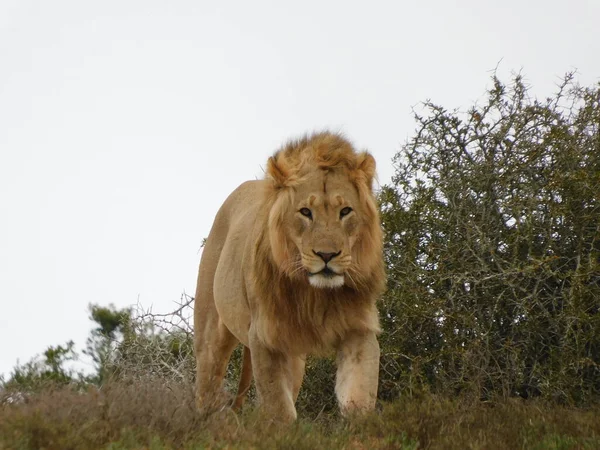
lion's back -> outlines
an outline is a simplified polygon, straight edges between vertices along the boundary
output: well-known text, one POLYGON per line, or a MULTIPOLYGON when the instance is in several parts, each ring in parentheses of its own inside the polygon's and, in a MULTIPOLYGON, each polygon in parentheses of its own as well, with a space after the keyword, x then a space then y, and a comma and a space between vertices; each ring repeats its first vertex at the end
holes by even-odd
POLYGON ((206 244, 211 240, 222 241, 226 239, 228 234, 237 227, 245 227, 255 220, 261 196, 263 195, 265 182, 264 180, 251 180, 243 183, 230 194, 220 208, 216 216, 206 244))

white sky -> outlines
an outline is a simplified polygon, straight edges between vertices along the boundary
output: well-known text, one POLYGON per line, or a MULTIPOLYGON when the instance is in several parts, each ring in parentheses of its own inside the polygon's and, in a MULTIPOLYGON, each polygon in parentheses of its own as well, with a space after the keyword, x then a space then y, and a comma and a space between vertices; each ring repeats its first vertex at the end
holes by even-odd
POLYGON ((365 1, 162 1, 0 0, 0 375, 50 346, 74 339, 80 351, 91 328, 87 310, 88 303, 125 307, 138 302, 162 312, 170 311, 183 291, 194 294, 201 239, 207 235, 218 207, 232 189, 245 180, 260 177, 267 157, 285 140, 311 130, 329 128, 342 131, 361 148, 368 148, 377 158, 381 183, 388 182, 393 171, 390 160, 415 127, 410 108, 427 99, 448 107, 469 107, 490 85, 490 72, 501 60, 499 72, 507 82, 510 72, 522 70, 537 96, 550 95, 563 73, 577 68, 579 82, 589 85, 600 78, 600 1, 510 0, 487 2, 479 0, 365 1))

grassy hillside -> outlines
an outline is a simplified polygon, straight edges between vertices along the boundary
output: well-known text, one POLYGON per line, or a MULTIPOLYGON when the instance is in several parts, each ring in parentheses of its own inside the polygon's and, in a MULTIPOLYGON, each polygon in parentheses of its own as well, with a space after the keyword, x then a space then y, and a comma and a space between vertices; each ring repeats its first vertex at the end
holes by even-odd
POLYGON ((0 409, 0 449, 22 450, 31 449, 61 450, 70 449, 201 449, 205 448, 258 449, 286 448, 301 449, 446 449, 600 449, 600 408, 578 409, 546 404, 538 401, 506 400, 479 402, 446 399, 427 394, 413 396, 384 405, 378 413, 348 421, 334 415, 323 415, 311 420, 303 418, 290 427, 266 426, 260 421, 251 405, 240 416, 227 409, 210 417, 202 417, 195 411, 191 385, 138 382, 108 384, 100 390, 92 389, 82 392, 67 388, 47 389, 18 402, 5 399, 0 409))

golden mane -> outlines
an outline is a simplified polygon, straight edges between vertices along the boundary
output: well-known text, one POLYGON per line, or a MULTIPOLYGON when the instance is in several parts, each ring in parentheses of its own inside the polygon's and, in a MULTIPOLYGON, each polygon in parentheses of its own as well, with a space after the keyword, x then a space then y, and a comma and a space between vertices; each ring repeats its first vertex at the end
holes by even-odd
POLYGON ((375 175, 375 164, 373 158, 366 152, 357 154, 350 142, 341 135, 328 132, 322 132, 304 136, 299 139, 290 141, 280 149, 268 160, 267 169, 267 176, 273 180, 276 188, 290 187, 299 182, 302 176, 313 170, 334 170, 345 169, 353 180, 358 184, 363 182, 370 191, 375 175))
POLYGON ((301 353, 329 348, 342 338, 347 329, 360 329, 379 332, 379 325, 376 319, 375 302, 385 287, 385 275, 382 257, 382 231, 380 227, 377 206, 372 191, 372 185, 375 174, 375 162, 368 152, 357 153, 349 142, 340 135, 324 132, 289 142, 272 156, 268 161, 266 176, 274 182, 265 189, 263 205, 256 225, 261 231, 254 247, 253 275, 255 295, 261 300, 259 318, 262 339, 271 348, 288 352, 301 353), (334 292, 314 289, 302 279, 294 274, 295 261, 299 258, 298 251, 286 235, 283 218, 286 212, 293 204, 294 188, 303 182, 310 173, 317 170, 344 172, 358 193, 367 221, 352 253, 353 262, 350 282, 334 292))

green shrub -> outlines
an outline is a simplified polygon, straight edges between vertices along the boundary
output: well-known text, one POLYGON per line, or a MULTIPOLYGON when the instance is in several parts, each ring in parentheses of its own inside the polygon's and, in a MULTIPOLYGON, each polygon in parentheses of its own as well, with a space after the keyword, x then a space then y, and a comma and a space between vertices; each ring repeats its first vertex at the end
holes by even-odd
POLYGON ((579 88, 569 74, 554 97, 541 101, 531 98, 520 75, 507 86, 495 77, 485 104, 461 113, 427 102, 424 115, 415 114, 419 129, 394 159, 396 171, 392 184, 383 188, 379 197, 386 234, 385 253, 390 286, 380 308, 384 327, 380 396, 393 399, 402 391, 425 388, 452 393, 465 393, 486 399, 494 395, 543 396, 562 401, 584 403, 599 397, 600 381, 600 87, 579 88))

